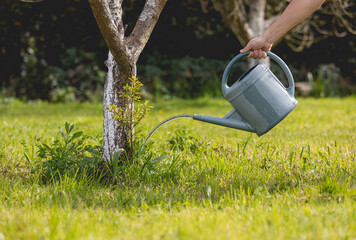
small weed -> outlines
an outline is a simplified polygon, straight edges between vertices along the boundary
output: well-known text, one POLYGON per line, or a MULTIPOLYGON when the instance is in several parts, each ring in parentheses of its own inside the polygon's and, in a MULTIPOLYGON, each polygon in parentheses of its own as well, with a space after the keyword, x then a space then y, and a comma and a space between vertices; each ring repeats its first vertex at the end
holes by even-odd
POLYGON ((199 138, 196 134, 194 134, 192 130, 185 127, 184 127, 177 129, 174 133, 173 137, 172 137, 168 140, 169 148, 172 150, 181 151, 186 150, 194 152, 195 151, 201 150, 207 143, 204 142, 203 139, 199 138))
MULTIPOLYGON (((41 172, 44 181, 48 181, 52 179, 58 179, 64 175, 73 176, 80 172, 85 172, 88 174, 93 174, 98 170, 102 169, 104 161, 101 157, 102 152, 101 147, 101 142, 95 138, 83 134, 83 131, 74 131, 74 124, 66 122, 63 129, 61 126, 59 127, 60 139, 54 139, 51 143, 46 143, 38 139, 37 148, 38 148, 37 155, 40 161, 34 168, 35 173, 41 172), (94 145, 89 144, 89 141, 94 142, 94 145)), ((25 157, 29 163, 33 162, 25 152, 25 157)))
POLYGON ((152 107, 149 103, 148 99, 142 102, 141 99, 142 95, 140 91, 142 84, 135 76, 131 76, 133 77, 129 78, 130 82, 124 86, 123 90, 119 93, 121 97, 125 98, 129 101, 124 107, 120 107, 116 105, 111 105, 108 110, 113 113, 114 118, 116 119, 120 126, 126 129, 128 133, 128 137, 127 142, 129 143, 130 151, 130 156, 133 156, 135 152, 135 138, 141 131, 139 125, 144 118, 144 117, 148 115, 152 107))

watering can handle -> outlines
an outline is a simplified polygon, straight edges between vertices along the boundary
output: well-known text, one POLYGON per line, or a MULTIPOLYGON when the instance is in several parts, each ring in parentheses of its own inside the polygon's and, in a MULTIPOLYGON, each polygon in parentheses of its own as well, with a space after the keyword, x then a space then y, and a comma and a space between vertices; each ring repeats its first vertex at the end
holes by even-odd
MULTIPOLYGON (((267 55, 277 63, 278 63, 285 73, 287 77, 289 86, 286 90, 290 96, 294 98, 294 80, 291 72, 286 63, 279 57, 275 54, 269 51, 266 51, 267 55)), ((249 51, 249 52, 239 54, 232 59, 226 68, 223 75, 222 81, 222 85, 221 85, 224 96, 228 88, 227 82, 229 74, 234 63, 236 63, 238 60, 247 55, 253 51, 249 51)))

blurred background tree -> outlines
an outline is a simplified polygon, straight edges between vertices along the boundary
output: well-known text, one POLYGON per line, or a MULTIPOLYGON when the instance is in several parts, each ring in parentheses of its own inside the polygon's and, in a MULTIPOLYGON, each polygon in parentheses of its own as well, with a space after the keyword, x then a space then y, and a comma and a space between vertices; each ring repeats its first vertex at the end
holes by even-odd
MULTIPOLYGON (((266 28, 268 27, 279 17, 290 1, 244 0, 228 0, 224 1, 214 0, 199 0, 202 8, 203 12, 207 13, 213 9, 220 13, 225 23, 234 34, 242 45, 246 45, 249 40, 263 33, 266 28)), ((287 43, 294 51, 299 52, 317 42, 330 36, 345 37, 348 33, 356 35, 356 6, 354 0, 328 0, 314 14, 291 30, 285 37, 287 43)))
MULTIPOLYGON (((12 96, 27 100, 39 98, 52 101, 91 100, 101 100, 102 88, 106 69, 104 62, 107 57, 107 48, 101 36, 87 0, 47 0, 34 4, 11 0, 0 0, 0 96, 12 96)), ((147 96, 163 96, 196 97, 204 95, 220 96, 220 80, 225 66, 230 59, 238 53, 243 44, 238 41, 236 36, 226 22, 226 16, 215 10, 211 1, 206 7, 208 11, 203 12, 200 0, 169 0, 149 41, 138 62, 138 75, 146 88, 147 96)), ((355 2, 351 0, 331 0, 311 18, 297 28, 272 50, 280 56, 290 65, 297 81, 313 81, 315 96, 340 95, 350 94, 355 91, 356 77, 356 38, 354 34, 354 28, 346 27, 345 23, 355 26, 355 2), (295 43, 303 34, 303 30, 308 29, 307 41, 302 44, 295 43), (295 47, 303 46, 302 52, 295 52, 295 47), (343 4, 344 8, 337 8, 334 4, 343 4), (313 21, 318 24, 303 26, 313 21), (325 90, 332 88, 336 91, 325 90)), ((125 21, 135 22, 143 6, 143 1, 126 0, 125 5, 125 21)), ((271 12, 271 16, 267 14, 266 19, 281 12, 285 5, 280 2, 265 7, 271 12)), ((248 67, 241 65, 242 70, 248 67)), ((132 31, 128 27, 127 32, 132 31)))
MULTIPOLYGON (((311 16, 291 30, 284 38, 278 41, 284 40, 287 45, 295 52, 300 52, 318 42, 331 36, 344 37, 350 34, 356 35, 356 6, 354 0, 328 0, 311 16)), ((249 40, 260 35, 279 17, 290 1, 245 0, 228 0, 224 1, 216 0, 199 0, 203 12, 207 13, 212 10, 215 10, 221 14, 225 24, 234 34, 241 45, 246 45, 249 40)), ((250 67, 254 66, 258 60, 250 59, 250 67)), ((269 59, 264 60, 269 67, 269 59)), ((277 41, 274 45, 279 43, 277 41)))

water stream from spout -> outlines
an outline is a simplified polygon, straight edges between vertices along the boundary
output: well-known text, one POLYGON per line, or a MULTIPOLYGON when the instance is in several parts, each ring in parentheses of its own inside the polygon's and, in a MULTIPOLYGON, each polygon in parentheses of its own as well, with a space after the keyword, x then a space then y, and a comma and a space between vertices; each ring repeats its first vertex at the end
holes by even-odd
POLYGON ((183 118, 192 118, 193 120, 193 115, 186 114, 182 114, 180 115, 176 115, 162 122, 155 127, 150 133, 146 139, 144 143, 144 146, 148 140, 156 130, 157 130, 163 125, 173 120, 183 118))

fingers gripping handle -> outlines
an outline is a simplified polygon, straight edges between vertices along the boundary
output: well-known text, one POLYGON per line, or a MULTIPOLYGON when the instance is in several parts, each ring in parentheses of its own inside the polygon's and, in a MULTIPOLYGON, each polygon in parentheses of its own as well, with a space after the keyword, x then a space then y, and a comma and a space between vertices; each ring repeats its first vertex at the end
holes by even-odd
MULTIPOLYGON (((267 55, 277 63, 278 63, 285 73, 287 77, 289 86, 285 89, 291 97, 294 97, 294 80, 291 72, 286 63, 279 57, 275 54, 271 52, 267 51, 267 55)), ((229 87, 228 87, 227 83, 228 77, 232 68, 232 67, 238 60, 247 55, 251 52, 253 52, 254 51, 250 51, 248 52, 239 54, 232 59, 226 68, 224 72, 221 85, 224 96, 226 92, 229 87)))

